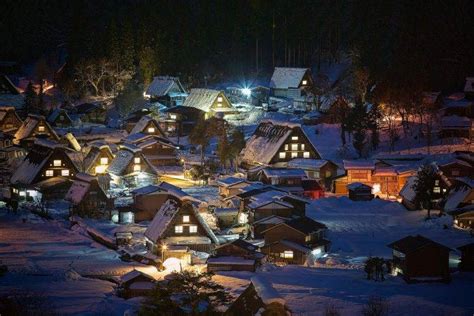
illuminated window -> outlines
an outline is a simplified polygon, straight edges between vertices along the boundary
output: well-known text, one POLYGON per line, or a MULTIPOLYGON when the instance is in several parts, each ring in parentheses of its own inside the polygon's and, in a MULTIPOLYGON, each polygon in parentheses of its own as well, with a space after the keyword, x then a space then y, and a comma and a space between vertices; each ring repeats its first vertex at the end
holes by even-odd
POLYGON ((197 227, 196 225, 192 225, 190 226, 189 227, 189 232, 192 233, 197 233, 197 227))
POLYGON ((280 257, 283 258, 287 258, 292 259, 293 257, 293 251, 285 251, 282 253, 280 253, 280 257))
POLYGON ((99 174, 104 173, 106 169, 106 166, 104 165, 100 165, 95 167, 95 172, 99 174))
POLYGON ((303 154, 303 158, 310 158, 310 153, 308 152, 304 152, 303 154))
POLYGON ((175 114, 171 114, 170 117, 171 119, 176 120, 177 118, 177 116, 175 114))
POLYGON ((61 160, 53 160, 53 166, 57 167, 61 166, 61 160))
POLYGON ((306 85, 307 84, 307 80, 302 80, 302 85, 306 85))
POLYGON ((108 158, 106 157, 102 157, 104 158, 100 158, 100 164, 103 165, 107 165, 108 163, 108 158))
POLYGON ((134 163, 139 164, 141 160, 140 161, 140 157, 135 157, 134 159, 134 163))
POLYGON ((175 233, 183 233, 183 226, 179 225, 175 226, 175 233))
POLYGON ((294 151, 298 150, 298 144, 292 144, 291 146, 291 150, 295 150, 294 151))
POLYGON ((148 133, 154 133, 155 132, 155 128, 153 127, 149 127, 148 129, 148 133))
POLYGON ((47 177, 51 177, 54 176, 54 171, 52 170, 46 170, 45 174, 47 177))
POLYGON ((45 131, 45 127, 41 125, 39 126, 38 127, 38 131, 40 132, 44 132, 45 131))
POLYGON ((219 102, 223 102, 223 97, 218 97, 217 100, 219 102))
POLYGON ((301 144, 301 150, 304 150, 305 148, 305 144, 301 144))
POLYGON ((188 223, 190 220, 190 216, 188 215, 184 215, 183 217, 183 221, 184 223, 188 223))
POLYGON ((217 105, 218 107, 222 107, 222 103, 218 103, 217 105))
POLYGON ((139 165, 134 165, 133 169, 136 173, 137 172, 141 171, 141 166, 139 165))
POLYGON ((62 170, 61 171, 61 175, 64 176, 69 176, 70 174, 69 169, 64 169, 62 170))
POLYGON ((292 136, 291 139, 294 140, 298 140, 298 136, 292 136))
POLYGON ((440 193, 441 192, 440 187, 434 187, 433 190, 434 193, 440 193))
POLYGON ((287 150, 289 149, 289 145, 287 144, 285 144, 284 149, 287 150))
POLYGON ((284 152, 280 152, 279 154, 279 158, 283 159, 286 158, 286 153, 284 152))
POLYGON ((439 180, 435 180, 435 185, 438 186, 439 184, 439 180))
POLYGON ((292 152, 291 154, 291 158, 296 158, 298 155, 298 153, 296 152, 292 152))

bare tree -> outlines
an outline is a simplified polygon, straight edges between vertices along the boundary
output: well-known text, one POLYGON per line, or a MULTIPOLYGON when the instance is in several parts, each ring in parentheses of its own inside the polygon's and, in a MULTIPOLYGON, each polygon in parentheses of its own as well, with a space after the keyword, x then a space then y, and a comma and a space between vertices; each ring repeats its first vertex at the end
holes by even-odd
POLYGON ((370 296, 367 303, 363 308, 362 311, 362 315, 367 316, 381 316, 388 315, 388 312, 389 308, 388 304, 384 298, 377 296, 370 296))

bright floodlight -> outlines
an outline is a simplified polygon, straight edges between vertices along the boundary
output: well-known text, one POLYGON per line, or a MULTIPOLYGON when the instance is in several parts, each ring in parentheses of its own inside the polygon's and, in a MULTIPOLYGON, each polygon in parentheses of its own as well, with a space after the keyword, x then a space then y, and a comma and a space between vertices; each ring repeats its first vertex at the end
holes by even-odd
POLYGON ((247 88, 243 88, 241 91, 243 95, 247 96, 245 97, 250 97, 251 95, 251 89, 247 88))

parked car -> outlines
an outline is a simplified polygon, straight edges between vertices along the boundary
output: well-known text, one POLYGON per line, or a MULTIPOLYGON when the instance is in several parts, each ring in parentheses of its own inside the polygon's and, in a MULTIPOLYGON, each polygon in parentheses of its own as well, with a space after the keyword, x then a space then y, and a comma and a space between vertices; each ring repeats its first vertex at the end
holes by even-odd
POLYGON ((249 231, 248 226, 247 224, 235 224, 230 227, 224 230, 223 233, 223 234, 228 235, 236 234, 245 235, 245 236, 247 235, 249 231))

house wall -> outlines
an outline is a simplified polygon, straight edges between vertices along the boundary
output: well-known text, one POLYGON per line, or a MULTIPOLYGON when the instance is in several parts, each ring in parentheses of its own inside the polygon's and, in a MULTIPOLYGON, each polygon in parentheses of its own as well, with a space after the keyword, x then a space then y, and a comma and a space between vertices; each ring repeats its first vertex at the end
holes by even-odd
POLYGON ((206 231, 199 222, 194 213, 189 207, 185 206, 179 209, 178 213, 171 222, 162 236, 163 239, 169 237, 182 237, 203 236, 208 237, 206 231), (188 228, 192 225, 197 225, 197 233, 190 233, 188 228), (183 233, 176 233, 174 227, 178 225, 183 226, 183 233), (182 220, 185 215, 189 216, 189 221, 190 222, 186 223, 182 220))
POLYGON ((3 131, 8 131, 17 130, 22 124, 22 122, 19 118, 15 113, 14 111, 7 111, 4 118, 0 123, 0 130, 3 131))
POLYGON ((143 155, 149 160, 151 164, 157 167, 160 166, 168 166, 177 165, 177 153, 174 147, 165 146, 159 143, 154 144, 149 146, 142 149, 143 155))
POLYGON ((100 216, 104 215, 105 210, 111 206, 108 198, 104 192, 99 186, 98 182, 92 181, 90 188, 86 195, 80 203, 73 208, 74 212, 79 214, 86 213, 90 216, 90 215, 95 216, 100 216))
POLYGON ((228 244, 220 247, 216 249, 216 256, 235 256, 247 258, 253 258, 253 253, 251 252, 236 246, 232 244, 228 244))
POLYGON ((54 177, 59 177, 59 176, 71 179, 74 177, 77 172, 77 168, 71 161, 67 155, 62 151, 58 150, 54 150, 54 151, 42 168, 32 183, 36 183, 54 177), (69 176, 64 176, 61 174, 62 170, 69 170, 69 176), (54 166, 54 160, 61 160, 61 166, 54 166), (53 176, 46 176, 46 170, 53 170, 53 176))
POLYGON ((97 174, 96 169, 96 167, 101 166, 101 158, 107 158, 108 160, 108 162, 106 166, 110 165, 110 164, 114 157, 112 153, 108 149, 104 148, 100 149, 100 152, 96 159, 96 161, 91 165, 87 171, 87 173, 92 174, 90 175, 95 175, 97 174))
POLYGON ((456 163, 451 164, 443 166, 438 167, 443 173, 444 175, 450 179, 453 179, 457 177, 471 177, 474 173, 474 169, 471 167, 456 163))
POLYGON ((406 269, 403 274, 408 278, 423 277, 432 277, 449 278, 449 251, 443 248, 434 246, 427 246, 413 253, 407 254, 405 259, 406 269))
POLYGON ((255 221, 274 215, 275 215, 289 218, 296 214, 294 214, 294 209, 290 208, 283 208, 282 206, 276 207, 268 206, 264 206, 264 207, 256 209, 251 209, 251 214, 253 214, 253 216, 251 216, 252 222, 255 221))
POLYGON ((218 111, 219 109, 226 108, 231 109, 233 108, 230 102, 227 98, 223 92, 220 92, 210 107, 210 111, 218 111), (222 102, 218 102, 218 98, 221 97, 222 97, 222 102), (218 106, 219 103, 223 104, 220 106, 218 106))
POLYGON ((255 265, 251 265, 233 264, 230 263, 228 264, 208 263, 207 264, 207 270, 208 272, 213 271, 244 271, 255 272, 255 265))
POLYGON ((306 254, 297 250, 291 248, 280 243, 276 243, 268 246, 267 244, 261 248, 261 252, 267 255, 268 259, 277 262, 285 262, 288 264, 296 264, 301 265, 305 263, 307 258, 306 254), (282 258, 280 254, 285 251, 293 251, 293 258, 282 258))
POLYGON ((275 155, 270 162, 272 164, 283 162, 287 162, 293 159, 298 158, 302 158, 319 159, 321 158, 317 152, 314 149, 310 141, 309 140, 300 128, 293 128, 291 133, 280 148, 278 150, 275 155), (292 145, 297 145, 296 149, 292 150, 292 145), (305 157, 304 153, 306 152, 309 154, 305 157), (292 137, 297 137, 297 139, 292 139, 292 137), (279 154, 284 153, 284 157, 279 154))
POLYGON ((145 173, 154 174, 155 172, 151 168, 147 162, 145 160, 144 155, 140 153, 136 153, 123 173, 124 176, 129 175, 136 173, 138 172, 133 170, 135 165, 140 165, 140 171, 145 173), (140 163, 135 163, 135 158, 140 158, 140 163))
POLYGON ((306 235, 298 231, 283 224, 280 224, 263 233, 264 236, 265 244, 270 244, 274 242, 279 241, 283 239, 287 240, 292 241, 299 244, 304 245, 306 244, 305 239, 306 235))
POLYGON ((154 135, 162 137, 167 137, 161 131, 158 124, 153 120, 150 120, 145 127, 142 132, 145 134, 150 135, 154 135), (152 129, 154 130, 151 130, 152 129))

